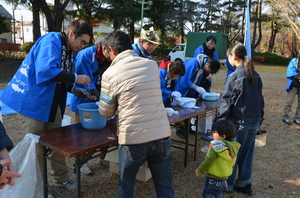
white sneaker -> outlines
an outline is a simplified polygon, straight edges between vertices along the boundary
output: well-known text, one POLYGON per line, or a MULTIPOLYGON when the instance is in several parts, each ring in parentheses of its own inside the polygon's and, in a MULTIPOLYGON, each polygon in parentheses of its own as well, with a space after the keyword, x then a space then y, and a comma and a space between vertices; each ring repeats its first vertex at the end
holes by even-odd
POLYGON ((103 165, 107 167, 111 166, 109 165, 109 161, 107 161, 103 159, 99 159, 98 162, 99 163, 102 165, 103 165))
POLYGON ((54 196, 50 193, 49 195, 48 193, 48 198, 54 198, 54 196))
POLYGON ((70 179, 62 183, 54 183, 53 185, 55 186, 64 187, 68 189, 69 190, 75 190, 76 188, 76 182, 74 182, 74 181, 70 179))
POLYGON ((88 164, 84 164, 80 169, 81 173, 86 174, 84 175, 88 175, 92 173, 92 171, 89 167, 88 164))

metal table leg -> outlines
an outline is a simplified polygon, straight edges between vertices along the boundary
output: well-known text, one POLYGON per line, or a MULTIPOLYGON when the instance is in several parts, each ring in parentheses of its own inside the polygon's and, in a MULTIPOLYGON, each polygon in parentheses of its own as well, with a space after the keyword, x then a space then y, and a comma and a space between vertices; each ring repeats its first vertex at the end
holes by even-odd
POLYGON ((75 166, 76 182, 76 198, 80 198, 81 186, 80 171, 80 156, 76 156, 75 159, 75 166))
POLYGON ((187 124, 188 130, 187 129, 186 134, 185 149, 185 153, 184 166, 186 167, 187 166, 188 152, 189 138, 189 133, 191 129, 190 124, 190 120, 188 119, 187 118, 188 122, 188 126, 187 124))
POLYGON ((43 177, 44 187, 43 185, 44 189, 44 198, 48 198, 48 189, 47 184, 48 186, 47 177, 47 161, 46 159, 47 151, 45 146, 42 146, 43 150, 43 177))
POLYGON ((199 120, 199 115, 197 115, 196 118, 196 126, 195 139, 194 154, 194 161, 198 160, 197 159, 198 145, 198 126, 199 128, 198 124, 199 120))

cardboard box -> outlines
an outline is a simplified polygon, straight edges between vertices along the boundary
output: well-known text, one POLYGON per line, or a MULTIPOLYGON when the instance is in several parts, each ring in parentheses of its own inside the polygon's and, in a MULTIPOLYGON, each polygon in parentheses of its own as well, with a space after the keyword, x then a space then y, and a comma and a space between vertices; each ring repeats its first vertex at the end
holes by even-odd
MULTIPOLYGON (((112 173, 116 173, 119 174, 119 165, 118 150, 115 150, 106 154, 105 159, 106 160, 110 162, 110 170, 112 173)), ((146 182, 152 177, 150 169, 148 166, 147 162, 145 162, 140 168, 136 176, 136 179, 140 181, 146 182)))
POLYGON ((198 125, 198 132, 205 133, 207 133, 211 131, 212 127, 213 119, 214 119, 214 115, 212 115, 210 116, 199 120, 198 125))
MULTIPOLYGON (((148 166, 147 162, 144 162, 146 163, 142 166, 140 168, 136 176, 136 180, 137 180, 141 181, 146 182, 152 177, 150 169, 148 166)), ((119 174, 119 163, 113 162, 110 161, 110 171, 113 173, 115 173, 119 174)))
POLYGON ((65 115, 63 117, 62 123, 62 127, 65 126, 71 125, 71 123, 72 117, 65 115))

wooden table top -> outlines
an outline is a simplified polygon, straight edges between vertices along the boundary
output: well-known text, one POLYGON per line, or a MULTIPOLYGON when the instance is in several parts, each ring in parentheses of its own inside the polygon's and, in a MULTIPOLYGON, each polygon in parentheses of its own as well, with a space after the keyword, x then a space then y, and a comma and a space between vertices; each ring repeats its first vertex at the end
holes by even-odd
POLYGON ((33 134, 40 136, 39 143, 44 146, 63 155, 68 157, 72 157, 88 152, 97 150, 97 149, 106 147, 110 145, 116 144, 118 143, 117 130, 117 119, 116 117, 112 120, 108 121, 106 126, 102 129, 98 130, 87 130, 82 127, 80 123, 67 126, 50 130, 42 131, 33 134))
MULTIPOLYGON (((70 157, 74 157, 80 154, 92 151, 112 145, 118 143, 117 130, 118 125, 117 122, 118 121, 117 116, 112 120, 108 121, 106 126, 102 129, 98 130, 87 130, 82 127, 80 123, 67 126, 50 130, 43 131, 34 133, 36 135, 40 136, 39 143, 44 146, 65 156, 70 157)), ((167 116, 171 125, 175 123, 197 115, 203 114, 209 111, 219 108, 220 104, 220 100, 210 101, 206 101, 199 98, 195 106, 201 107, 196 109, 184 108, 177 106, 172 107, 175 111, 179 111, 178 115, 167 116)))
POLYGON ((182 121, 189 118, 214 110, 218 108, 219 108, 221 99, 220 99, 213 101, 208 101, 204 100, 201 98, 199 98, 196 103, 196 107, 197 106, 201 108, 194 108, 196 109, 190 108, 184 108, 177 106, 172 106, 172 108, 176 111, 178 111, 178 115, 176 115, 168 116, 168 117, 170 124, 173 124, 177 122, 182 121))

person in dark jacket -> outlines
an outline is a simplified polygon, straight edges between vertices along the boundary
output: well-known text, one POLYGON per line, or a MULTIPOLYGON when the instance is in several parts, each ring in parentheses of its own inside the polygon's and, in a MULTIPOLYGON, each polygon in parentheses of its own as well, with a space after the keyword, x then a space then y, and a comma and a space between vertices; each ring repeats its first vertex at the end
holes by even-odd
POLYGON ((7 185, 13 185, 14 183, 14 178, 17 177, 21 177, 21 175, 17 173, 14 172, 13 165, 8 152, 9 151, 13 148, 13 144, 12 142, 6 133, 6 131, 1 121, 0 119, 0 122, 0 168, 0 189, 2 189, 7 185))
POLYGON ((262 81, 259 75, 254 69, 253 63, 247 55, 245 46, 241 44, 235 44, 227 50, 227 55, 232 66, 237 67, 235 72, 229 75, 225 85, 225 89, 222 97, 217 120, 229 119, 235 124, 236 132, 236 139, 241 145, 234 170, 232 174, 228 179, 228 191, 230 192, 233 190, 252 196, 251 181, 252 183, 252 166, 256 134, 263 120, 264 112, 264 99, 262 93, 262 88, 263 86, 262 81), (236 177, 236 172, 237 174, 237 180, 236 177))

